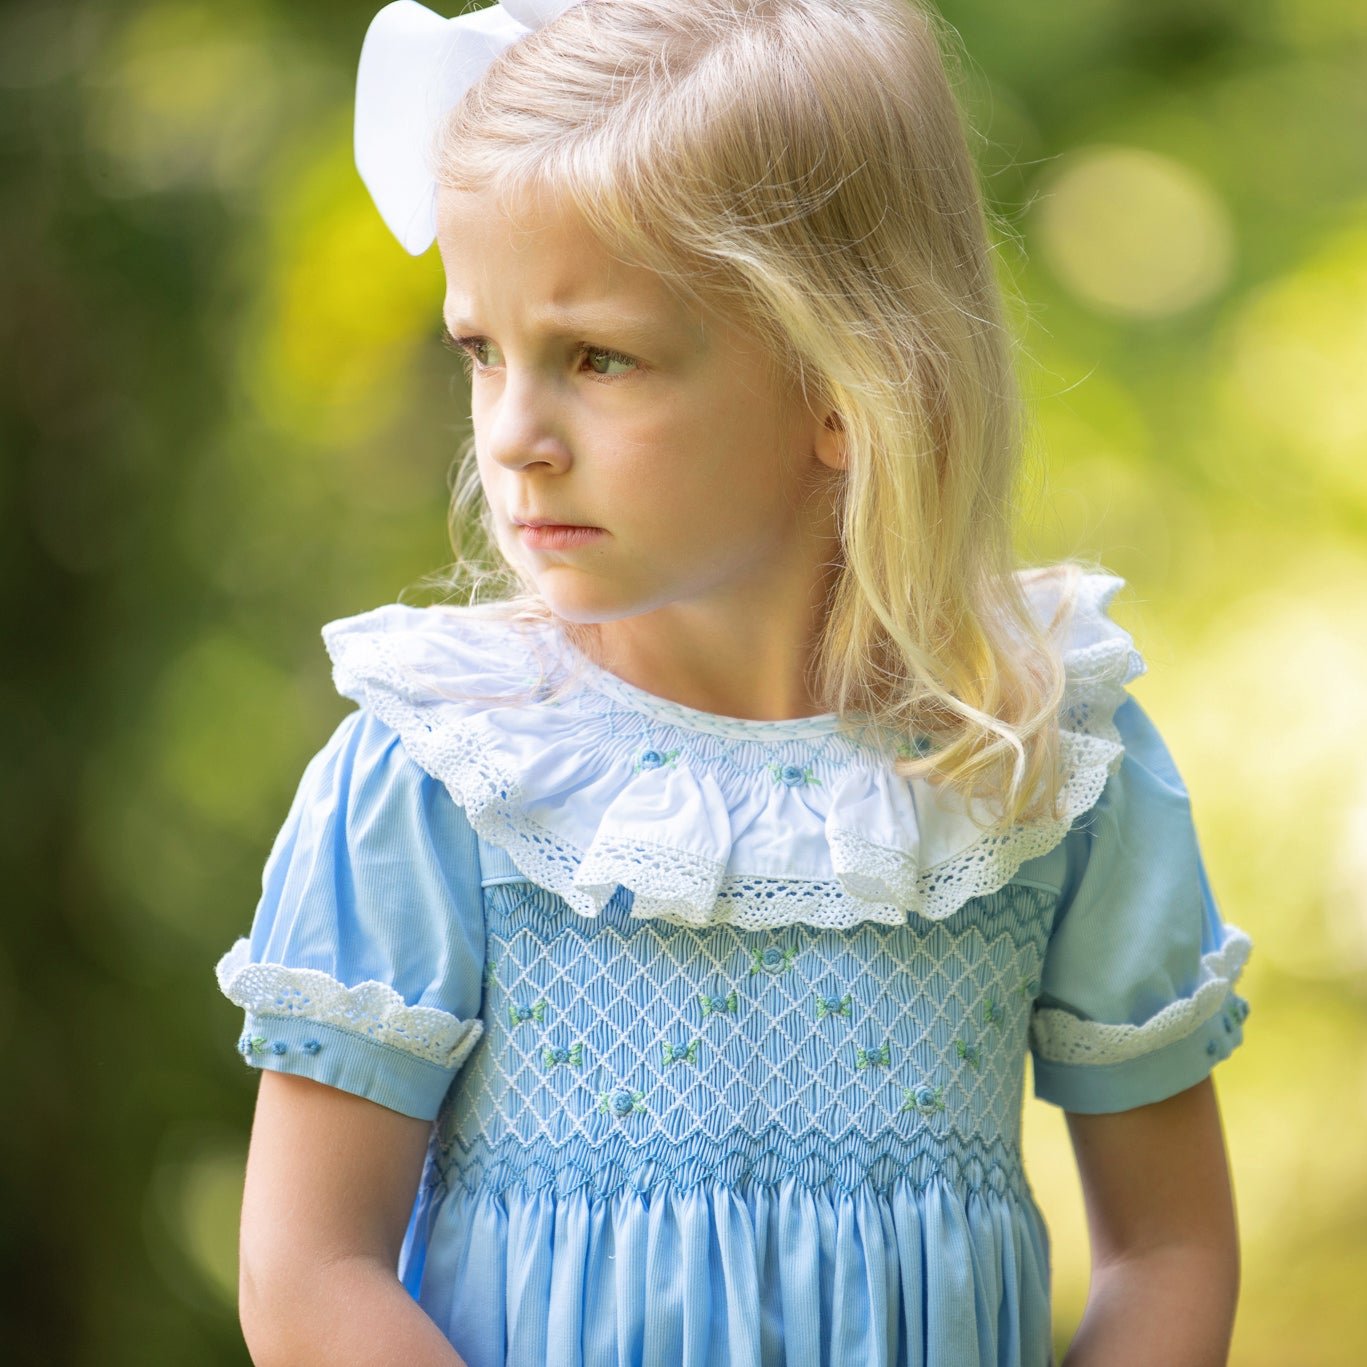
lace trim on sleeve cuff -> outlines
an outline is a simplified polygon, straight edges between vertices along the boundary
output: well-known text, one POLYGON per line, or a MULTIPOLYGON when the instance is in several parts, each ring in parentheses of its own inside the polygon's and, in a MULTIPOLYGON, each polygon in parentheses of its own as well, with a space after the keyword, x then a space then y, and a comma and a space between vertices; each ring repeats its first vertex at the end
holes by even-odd
POLYGON ((1202 956, 1198 986, 1191 996, 1175 1000, 1142 1024, 1112 1023, 1083 1020, 1061 1008, 1037 1008, 1031 1018, 1030 1033, 1032 1047, 1043 1060, 1068 1065, 1106 1065, 1124 1062, 1153 1052, 1197 1030, 1218 1012, 1243 969, 1252 946, 1249 937, 1236 927, 1228 925, 1222 946, 1202 956))
POLYGON ((305 1018, 373 1039, 450 1071, 460 1067, 483 1033, 483 1023, 478 1017, 463 1021, 441 1008, 408 1005, 390 985, 372 980, 348 987, 324 971, 249 961, 250 941, 241 937, 215 967, 220 990, 238 1006, 258 1016, 305 1018))

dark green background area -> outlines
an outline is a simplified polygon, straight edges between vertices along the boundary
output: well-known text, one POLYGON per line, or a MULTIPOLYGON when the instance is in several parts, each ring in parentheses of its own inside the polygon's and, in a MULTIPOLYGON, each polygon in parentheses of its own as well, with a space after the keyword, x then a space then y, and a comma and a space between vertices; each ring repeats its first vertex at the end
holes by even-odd
MULTIPOLYGON (((255 1085, 234 1048, 241 1017, 215 985, 213 963, 250 924, 264 861, 305 762, 353 705, 333 692, 320 625, 396 598, 448 563, 447 481, 469 414, 459 363, 439 346, 441 280, 436 251, 411 259, 385 231, 351 163, 351 83, 372 3, 24 2, 0 9, 0 439, 0 582, 11 630, 1 680, 5 935, 0 952, 0 1039, 8 1064, 0 1282, 6 1360, 47 1364, 246 1363, 234 1309, 238 1205, 255 1085)), ((967 0, 942 5, 970 54, 962 78, 1034 412, 1021 549, 1027 561, 1093 555, 1128 581, 1114 609, 1150 665, 1132 689, 1161 728, 1188 782, 1217 901, 1256 946, 1239 990, 1253 1005, 1243 1048, 1216 1071, 1243 1229, 1244 1283, 1233 1363, 1357 1364, 1367 1353, 1357 1297, 1367 1278, 1367 1069, 1367 690, 1367 324, 1367 10, 1347 0, 1071 0, 1067 5, 967 0)), ((1027 1101, 1027 1167, 1053 1232, 1059 1352, 1080 1317, 1088 1279, 1080 1197, 1060 1113, 1027 1101)))

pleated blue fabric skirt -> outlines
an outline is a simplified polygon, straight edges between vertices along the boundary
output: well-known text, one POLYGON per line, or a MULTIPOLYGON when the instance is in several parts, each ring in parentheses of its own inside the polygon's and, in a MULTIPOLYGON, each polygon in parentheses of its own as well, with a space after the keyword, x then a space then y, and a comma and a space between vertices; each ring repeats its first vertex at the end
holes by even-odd
POLYGON ((775 1183, 619 1192, 608 1197, 510 1187, 499 1194, 424 1186, 415 1208, 400 1270, 405 1284, 471 1367, 849 1367, 1052 1367, 1047 1230, 1031 1198, 985 1189, 963 1195, 944 1179, 931 1179, 919 1192, 907 1181, 884 1194, 871 1187, 832 1196, 789 1178, 775 1183))

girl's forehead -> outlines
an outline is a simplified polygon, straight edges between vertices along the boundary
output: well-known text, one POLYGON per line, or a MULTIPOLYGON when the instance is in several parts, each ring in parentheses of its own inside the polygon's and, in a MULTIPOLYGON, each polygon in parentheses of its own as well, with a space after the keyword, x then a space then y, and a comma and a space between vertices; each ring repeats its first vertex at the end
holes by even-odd
POLYGON ((558 258, 579 263, 580 273, 644 276, 650 275, 615 259, 578 213, 566 204, 521 198, 511 202, 488 191, 451 190, 443 190, 438 197, 437 223, 439 248, 449 277, 477 276, 481 265, 494 260, 513 261, 533 274, 558 258))
POLYGON ((449 233, 458 233, 468 225, 496 225, 504 234, 522 235, 555 234, 586 238, 594 237, 589 226, 568 197, 545 187, 490 187, 469 189, 441 186, 437 192, 436 215, 439 228, 445 227, 449 233))
POLYGON ((483 297, 516 300, 548 318, 580 308, 607 309, 622 318, 634 316, 651 325, 704 326, 699 304, 682 296, 664 277, 647 266, 623 259, 608 248, 574 209, 545 195, 510 201, 491 192, 442 188, 438 197, 438 245, 446 276, 446 308, 454 320, 478 310, 483 297))

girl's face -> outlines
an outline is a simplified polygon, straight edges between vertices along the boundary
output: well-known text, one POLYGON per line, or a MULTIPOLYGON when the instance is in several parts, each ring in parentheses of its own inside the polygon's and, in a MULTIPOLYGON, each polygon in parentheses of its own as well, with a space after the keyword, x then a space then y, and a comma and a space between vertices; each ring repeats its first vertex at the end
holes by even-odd
POLYGON ((807 407, 796 387, 770 378, 759 345, 717 316, 688 309, 653 272, 626 266, 606 253, 582 221, 543 201, 523 200, 512 218, 499 216, 490 197, 442 188, 438 203, 438 244, 446 275, 445 320, 450 336, 464 343, 472 369, 471 402, 478 467, 502 552, 528 573, 553 611, 566 620, 588 624, 662 611, 661 625, 688 623, 691 634, 766 629, 766 614, 807 617, 822 564, 833 559, 832 499, 808 491, 829 481, 842 460, 838 433, 807 407), (600 534, 569 546, 538 547, 517 524, 518 517, 600 528, 600 534))

